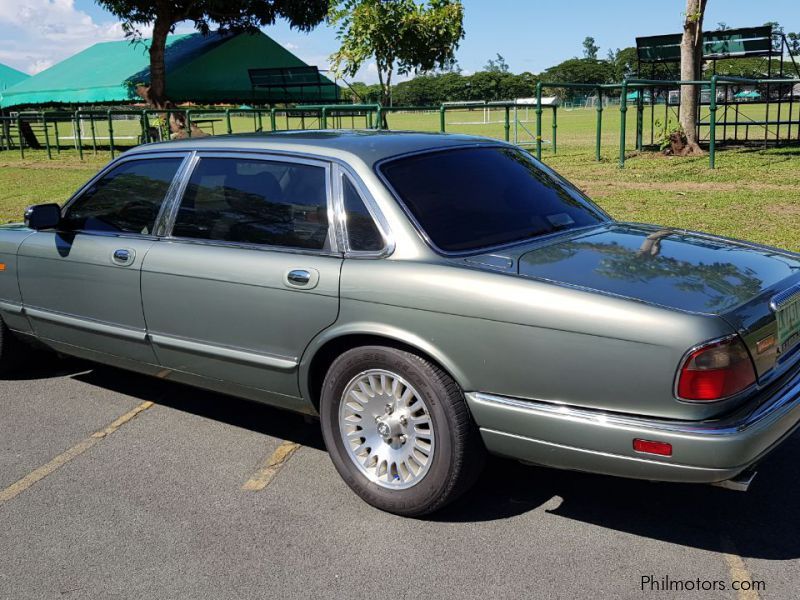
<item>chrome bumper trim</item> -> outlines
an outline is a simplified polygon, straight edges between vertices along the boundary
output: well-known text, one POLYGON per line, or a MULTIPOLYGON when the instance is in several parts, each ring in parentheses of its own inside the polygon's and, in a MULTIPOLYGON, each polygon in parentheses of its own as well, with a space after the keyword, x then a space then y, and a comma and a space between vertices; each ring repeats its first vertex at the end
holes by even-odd
POLYGON ((554 417, 587 424, 608 427, 643 429, 679 434, 709 436, 730 436, 739 434, 756 425, 766 425, 770 422, 779 420, 785 415, 800 406, 800 370, 754 409, 747 408, 736 412, 721 419, 701 421, 678 421, 627 415, 534 400, 524 400, 479 392, 473 392, 466 394, 471 399, 480 403, 510 408, 532 414, 554 417))

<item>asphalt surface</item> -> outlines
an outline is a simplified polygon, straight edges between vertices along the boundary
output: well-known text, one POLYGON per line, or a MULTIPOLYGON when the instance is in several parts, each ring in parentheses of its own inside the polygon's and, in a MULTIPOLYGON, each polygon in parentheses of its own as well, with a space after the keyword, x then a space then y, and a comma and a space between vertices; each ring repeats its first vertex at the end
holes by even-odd
POLYGON ((71 360, 56 360, 0 384, 0 599, 51 598, 493 598, 676 598, 797 598, 800 579, 800 436, 795 435, 765 461, 749 493, 699 486, 648 483, 529 467, 498 459, 492 460, 475 489, 451 507, 423 521, 387 515, 363 503, 340 481, 324 449, 318 427, 300 417, 249 402, 71 360), (300 444, 258 492, 245 485, 287 441, 300 444), (641 584, 646 576, 717 586, 715 591, 660 591, 641 584), (731 582, 749 579, 764 583, 758 594, 731 591, 731 582))

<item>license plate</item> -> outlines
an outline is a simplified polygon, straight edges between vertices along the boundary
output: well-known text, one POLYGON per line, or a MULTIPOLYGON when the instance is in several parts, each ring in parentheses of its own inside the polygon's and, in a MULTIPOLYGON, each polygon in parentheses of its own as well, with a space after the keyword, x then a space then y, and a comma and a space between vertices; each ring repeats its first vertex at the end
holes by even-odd
POLYGON ((796 295, 792 300, 781 306, 776 313, 778 341, 778 355, 785 354, 800 342, 800 295, 796 295))

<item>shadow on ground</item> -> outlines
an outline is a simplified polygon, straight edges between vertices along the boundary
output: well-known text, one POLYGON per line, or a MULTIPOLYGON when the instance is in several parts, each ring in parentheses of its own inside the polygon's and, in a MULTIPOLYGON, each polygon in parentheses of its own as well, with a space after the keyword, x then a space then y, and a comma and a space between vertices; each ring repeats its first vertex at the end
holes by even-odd
POLYGON ((74 376, 80 373, 90 371, 97 366, 74 358, 53 359, 54 355, 49 352, 33 352, 29 358, 26 354, 25 362, 21 366, 13 368, 13 372, 3 374, 2 379, 16 381, 24 381, 55 378, 67 376, 74 376))
MULTIPOLYGON (((787 560, 800 558, 800 434, 795 434, 761 464, 757 478, 747 494, 701 485, 655 483, 526 466, 509 460, 492 458, 474 488, 453 504, 428 519, 437 522, 469 522, 507 519, 543 507, 549 514, 657 540, 718 552, 736 551, 740 556, 776 560, 787 560)), ((324 446, 318 424, 300 416, 256 403, 106 367, 92 366, 80 361, 64 360, 51 367, 49 376, 41 366, 21 375, 21 379, 69 374, 89 384, 260 433, 323 450, 324 446)))
POLYGON ((294 442, 324 451, 324 445, 318 425, 300 415, 271 407, 261 403, 216 393, 185 385, 103 366, 96 366, 92 369, 72 376, 86 383, 168 407, 273 437, 294 442))

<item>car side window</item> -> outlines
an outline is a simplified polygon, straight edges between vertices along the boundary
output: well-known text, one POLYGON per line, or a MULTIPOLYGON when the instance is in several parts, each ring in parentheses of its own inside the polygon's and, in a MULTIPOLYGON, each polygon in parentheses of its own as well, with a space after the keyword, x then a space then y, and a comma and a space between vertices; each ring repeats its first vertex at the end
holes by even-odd
POLYGON ((385 242, 372 216, 366 206, 363 199, 349 178, 349 177, 342 175, 342 188, 344 209, 346 214, 346 226, 349 249, 355 251, 379 251, 384 248, 385 242))
POLYGON ((71 204, 58 228, 65 231, 91 231, 125 233, 149 235, 153 233, 157 217, 170 185, 182 161, 183 157, 134 160, 123 162, 96 181, 71 204))
POLYGON ((173 229, 173 236, 187 238, 320 250, 328 248, 328 214, 326 173, 323 167, 299 163, 241 158, 225 158, 208 157, 200 159, 191 176, 180 205, 173 229))

